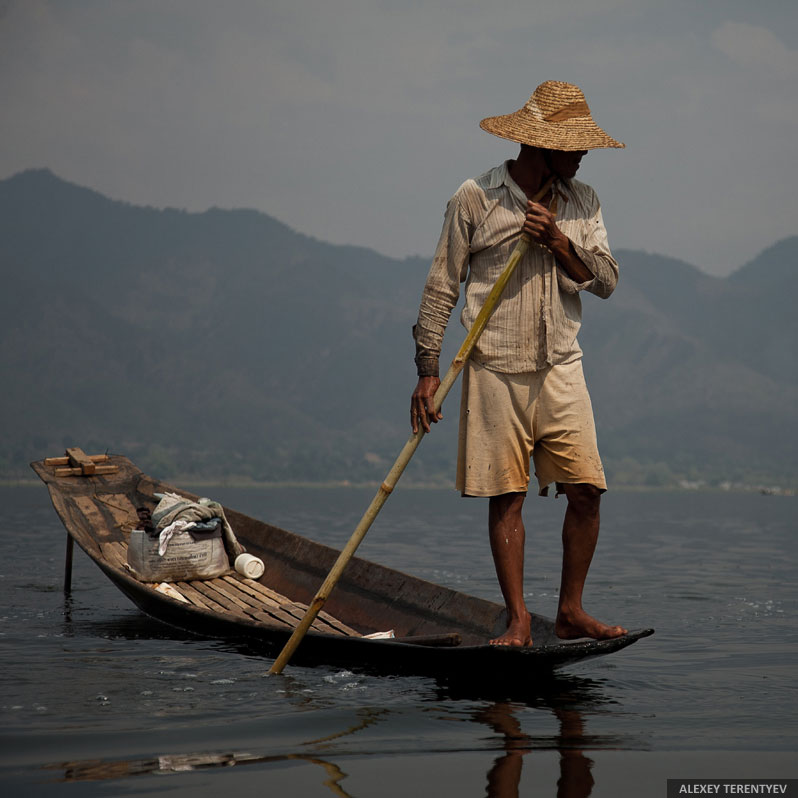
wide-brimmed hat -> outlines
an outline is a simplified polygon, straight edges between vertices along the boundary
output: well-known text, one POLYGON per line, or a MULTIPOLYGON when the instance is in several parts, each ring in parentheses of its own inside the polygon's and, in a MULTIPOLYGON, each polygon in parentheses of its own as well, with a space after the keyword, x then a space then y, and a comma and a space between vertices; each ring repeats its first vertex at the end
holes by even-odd
POLYGON ((538 86, 528 101, 521 109, 510 114, 485 118, 479 123, 482 129, 497 136, 534 147, 568 151, 586 150, 600 148, 625 148, 624 144, 612 138, 594 122, 582 91, 576 85, 555 81, 546 81, 538 86))

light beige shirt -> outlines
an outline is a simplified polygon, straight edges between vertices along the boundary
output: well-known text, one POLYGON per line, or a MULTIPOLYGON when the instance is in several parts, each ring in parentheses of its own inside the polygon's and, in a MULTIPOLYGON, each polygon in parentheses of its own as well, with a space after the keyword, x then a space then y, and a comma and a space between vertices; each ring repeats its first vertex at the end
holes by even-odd
MULTIPOLYGON (((589 186, 574 179, 556 181, 554 187, 557 197, 557 226, 572 242, 577 255, 594 276, 589 282, 576 283, 557 265, 554 256, 543 247, 532 244, 515 271, 471 356, 475 361, 492 370, 507 373, 529 372, 581 358, 581 350, 576 339, 581 323, 580 291, 587 290, 605 299, 617 285, 618 266, 611 254, 596 192, 589 186)), ((416 343, 416 360, 419 376, 436 376, 444 330, 459 297, 460 283, 465 282, 465 305, 460 319, 469 330, 517 242, 525 219, 527 196, 509 175, 507 162, 462 185, 448 203, 442 232, 424 289, 417 323, 413 330, 416 343)))

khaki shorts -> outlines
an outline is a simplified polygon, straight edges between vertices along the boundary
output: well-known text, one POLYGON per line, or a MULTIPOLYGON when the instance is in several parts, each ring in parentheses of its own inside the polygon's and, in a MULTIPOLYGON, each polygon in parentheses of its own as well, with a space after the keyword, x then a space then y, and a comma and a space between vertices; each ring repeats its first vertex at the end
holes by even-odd
POLYGON ((534 462, 540 495, 546 495, 550 483, 565 484, 587 483, 606 491, 606 482, 598 450, 591 402, 584 379, 581 360, 550 367, 540 371, 516 374, 494 372, 469 360, 463 372, 457 476, 457 488, 466 496, 488 497, 513 492, 526 492, 530 481, 530 456, 534 462))

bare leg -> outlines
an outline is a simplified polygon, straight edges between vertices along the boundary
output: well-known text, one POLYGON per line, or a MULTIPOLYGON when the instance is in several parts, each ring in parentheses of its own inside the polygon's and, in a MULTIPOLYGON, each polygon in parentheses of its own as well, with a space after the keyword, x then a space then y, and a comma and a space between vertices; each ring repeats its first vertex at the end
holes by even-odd
POLYGON ((600 491, 591 484, 564 485, 568 503, 563 528, 563 563, 559 602, 555 631, 559 638, 569 639, 584 637, 603 639, 619 637, 628 631, 620 626, 610 626, 599 621, 587 614, 582 607, 582 595, 585 582, 598 539, 600 491))
POLYGON ((489 642, 496 645, 531 646, 530 625, 530 615, 526 608, 523 595, 523 580, 525 531, 522 519, 522 509, 526 493, 510 493, 489 498, 489 532, 491 548, 498 579, 507 609, 508 617, 507 632, 489 642))
POLYGON ((523 731, 519 722, 513 711, 513 705, 508 702, 499 702, 475 714, 475 721, 487 723, 502 738, 505 751, 504 755, 497 757, 488 774, 487 798, 518 798, 523 763, 522 756, 533 750, 532 741, 523 731))
POLYGON ((586 798, 591 794, 594 781, 591 772, 594 761, 587 757, 579 747, 585 739, 583 717, 578 710, 556 707, 552 708, 560 723, 559 741, 560 757, 560 777, 557 782, 557 798, 586 798))

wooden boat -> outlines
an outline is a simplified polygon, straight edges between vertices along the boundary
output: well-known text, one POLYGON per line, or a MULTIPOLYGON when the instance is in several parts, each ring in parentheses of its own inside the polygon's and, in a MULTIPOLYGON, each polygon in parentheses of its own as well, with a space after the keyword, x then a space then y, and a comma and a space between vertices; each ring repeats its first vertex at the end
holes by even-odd
MULTIPOLYGON (((255 582, 233 571, 214 579, 171 584, 180 596, 166 595, 151 584, 137 581, 126 567, 129 532, 138 526, 137 507, 155 508, 155 493, 173 491, 192 499, 199 497, 150 478, 123 456, 109 456, 105 465, 61 469, 50 460, 31 463, 36 473, 47 484, 54 507, 67 529, 67 585, 71 566, 72 541, 76 542, 106 575, 140 610, 160 621, 202 636, 245 641, 270 657, 278 654, 338 555, 336 550, 225 507, 225 513, 242 546, 265 563, 265 574, 255 582)), ((452 590, 362 559, 353 558, 329 600, 295 653, 291 664, 355 667, 375 673, 428 675, 445 678, 499 672, 503 680, 545 673, 579 661, 615 652, 654 632, 643 628, 611 640, 560 641, 554 634, 553 621, 534 614, 531 623, 534 645, 526 649, 489 646, 487 641, 505 629, 505 610, 501 605, 452 590), (394 629, 395 639, 367 639, 364 635, 394 629)))

